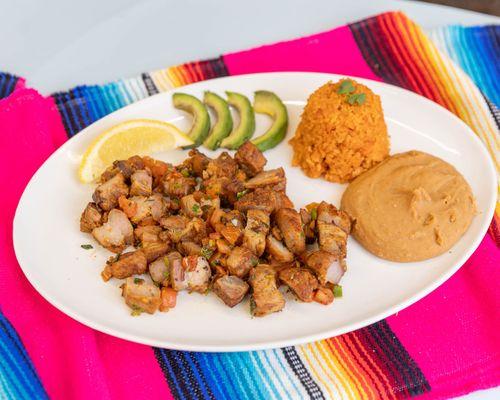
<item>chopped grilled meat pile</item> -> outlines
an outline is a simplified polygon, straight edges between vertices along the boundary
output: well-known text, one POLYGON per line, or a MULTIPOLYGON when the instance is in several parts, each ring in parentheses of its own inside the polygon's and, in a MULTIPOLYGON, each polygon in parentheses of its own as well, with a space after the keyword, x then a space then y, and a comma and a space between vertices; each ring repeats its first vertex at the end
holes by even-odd
POLYGON ((134 156, 126 160, 118 160, 102 174, 100 182, 93 195, 93 202, 88 203, 80 218, 80 231, 92 234, 103 247, 117 254, 109 259, 102 272, 102 279, 124 279, 122 294, 127 305, 132 308, 134 315, 143 312, 167 311, 175 307, 179 291, 206 293, 211 289, 228 307, 235 307, 249 294, 251 314, 260 317, 282 310, 285 306, 285 297, 279 287, 288 287, 299 301, 328 304, 333 301, 333 284, 338 284, 345 270, 346 245, 352 222, 349 216, 327 202, 313 203, 297 212, 286 194, 286 177, 283 168, 264 170, 267 160, 253 143, 247 142, 231 157, 226 151, 214 160, 195 150, 191 150, 188 158, 181 165, 175 166, 147 157, 134 156), (135 250, 124 252, 128 246, 134 246, 135 250))

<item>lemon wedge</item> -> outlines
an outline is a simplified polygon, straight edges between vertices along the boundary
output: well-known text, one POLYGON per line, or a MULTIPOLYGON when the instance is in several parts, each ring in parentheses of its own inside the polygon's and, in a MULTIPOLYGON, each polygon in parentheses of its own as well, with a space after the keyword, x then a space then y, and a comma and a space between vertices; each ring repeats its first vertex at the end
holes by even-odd
POLYGON ((118 160, 126 159, 134 155, 146 155, 158 152, 165 151, 180 147, 192 145, 193 141, 172 124, 157 120, 143 119, 136 119, 123 122, 108 129, 102 133, 94 140, 86 151, 81 162, 78 173, 80 181, 84 183, 89 183, 97 179, 107 167, 111 165, 113 161, 118 160))

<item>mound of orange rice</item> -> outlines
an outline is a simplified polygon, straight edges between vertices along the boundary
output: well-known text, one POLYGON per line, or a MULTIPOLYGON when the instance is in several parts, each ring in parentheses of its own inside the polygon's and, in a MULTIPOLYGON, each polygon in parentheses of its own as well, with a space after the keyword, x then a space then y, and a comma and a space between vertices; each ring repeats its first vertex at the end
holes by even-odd
POLYGON ((336 83, 329 82, 319 88, 310 96, 302 114, 301 119, 294 137, 290 141, 294 151, 292 165, 300 166, 307 176, 314 178, 322 177, 328 181, 344 183, 349 181, 380 162, 389 155, 389 141, 380 98, 365 86, 351 79, 350 82, 354 88, 353 94, 364 94, 362 102, 356 102, 352 104, 348 101, 350 93, 339 93, 343 80, 336 83))

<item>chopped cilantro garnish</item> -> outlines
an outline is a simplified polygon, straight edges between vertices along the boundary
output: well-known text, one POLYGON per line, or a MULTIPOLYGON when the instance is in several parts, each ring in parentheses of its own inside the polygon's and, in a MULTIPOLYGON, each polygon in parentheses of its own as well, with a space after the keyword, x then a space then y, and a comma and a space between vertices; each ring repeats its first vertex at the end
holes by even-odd
POLYGON ((211 257, 214 252, 214 250, 209 247, 205 246, 203 246, 201 250, 200 255, 205 258, 208 259, 211 257))
POLYGON ((237 196, 237 199, 239 199, 243 197, 247 192, 248 194, 248 190, 245 190, 238 192, 236 196, 237 196))
POLYGON ((353 85, 351 80, 348 79, 343 81, 342 82, 337 90, 337 93, 342 94, 349 94, 354 92, 355 91, 355 87, 353 85))
POLYGON ((94 249, 92 248, 94 247, 90 244, 82 244, 81 247, 82 248, 86 250, 94 249))
POLYGON ((355 103, 359 105, 361 105, 366 101, 366 97, 365 93, 357 93, 349 95, 347 100, 349 104, 354 105, 355 103))
POLYGON ((145 281, 143 279, 139 278, 134 278, 134 283, 137 284, 141 284, 145 281))
POLYGON ((200 209, 200 208, 199 204, 194 204, 191 209, 193 209, 191 210, 195 213, 199 213, 200 209))
POLYGON ((137 316, 141 315, 141 314, 143 311, 143 309, 139 307, 135 306, 131 306, 132 310, 131 315, 133 316, 137 316))
POLYGON ((190 177, 190 171, 186 169, 183 169, 181 172, 182 175, 187 178, 188 177, 190 177))
POLYGON ((258 265, 259 261, 259 259, 255 257, 251 259, 251 263, 252 267, 254 267, 258 265))

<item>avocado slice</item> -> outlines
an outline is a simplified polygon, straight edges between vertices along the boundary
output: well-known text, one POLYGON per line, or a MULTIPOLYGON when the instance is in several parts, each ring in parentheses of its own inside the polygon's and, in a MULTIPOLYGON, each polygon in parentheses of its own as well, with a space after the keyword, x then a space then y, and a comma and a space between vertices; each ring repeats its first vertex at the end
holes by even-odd
POLYGON ((270 128, 262 135, 252 140, 252 143, 258 147, 260 151, 264 151, 273 148, 285 138, 288 126, 288 113, 286 107, 278 96, 272 92, 263 90, 255 92, 254 98, 254 112, 268 114, 274 121, 270 128))
POLYGON ((207 90, 204 95, 204 103, 215 111, 217 120, 208 136, 202 144, 209 149, 214 150, 218 148, 222 140, 229 135, 233 127, 233 122, 228 103, 220 96, 207 90))
POLYGON ((226 91, 229 104, 237 110, 240 116, 240 121, 237 127, 233 129, 230 135, 222 140, 221 146, 230 149, 236 149, 239 147, 252 136, 255 130, 255 115, 249 99, 243 95, 238 93, 226 91))
POLYGON ((186 148, 198 147, 208 135, 210 128, 210 118, 208 112, 202 102, 194 96, 183 93, 173 93, 173 103, 175 108, 180 109, 189 113, 193 116, 194 121, 190 130, 187 134, 194 142, 192 145, 183 147, 186 148))

